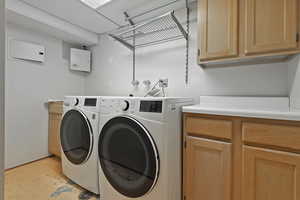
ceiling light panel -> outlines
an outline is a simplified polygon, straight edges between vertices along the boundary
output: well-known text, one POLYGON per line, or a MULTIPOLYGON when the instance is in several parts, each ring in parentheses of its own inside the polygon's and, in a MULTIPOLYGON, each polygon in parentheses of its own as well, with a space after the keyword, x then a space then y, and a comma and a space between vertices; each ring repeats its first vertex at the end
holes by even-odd
POLYGON ((94 9, 96 9, 110 2, 112 0, 79 0, 90 7, 94 9))

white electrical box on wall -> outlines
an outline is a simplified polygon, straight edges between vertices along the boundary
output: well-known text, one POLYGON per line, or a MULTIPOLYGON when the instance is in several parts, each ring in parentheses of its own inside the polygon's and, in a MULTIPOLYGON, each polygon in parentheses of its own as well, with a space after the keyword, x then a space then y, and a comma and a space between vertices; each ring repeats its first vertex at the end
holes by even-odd
POLYGON ((71 70, 79 71, 90 72, 91 70, 91 52, 87 50, 86 50, 71 48, 70 59, 70 66, 71 70))
POLYGON ((11 40, 10 41, 10 56, 13 58, 17 59, 33 61, 38 62, 44 62, 45 60, 45 47, 40 45, 35 44, 28 42, 13 39, 11 40))

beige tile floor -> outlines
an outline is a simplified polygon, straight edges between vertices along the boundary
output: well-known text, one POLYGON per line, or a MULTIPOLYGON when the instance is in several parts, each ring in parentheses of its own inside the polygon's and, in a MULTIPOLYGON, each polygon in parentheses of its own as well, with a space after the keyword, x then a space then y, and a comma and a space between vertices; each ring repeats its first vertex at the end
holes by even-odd
POLYGON ((9 170, 5 172, 5 200, 78 200, 94 200, 99 199, 86 191, 73 183, 64 176, 63 176, 61 167, 60 160, 54 157, 43 159, 38 161, 9 170))

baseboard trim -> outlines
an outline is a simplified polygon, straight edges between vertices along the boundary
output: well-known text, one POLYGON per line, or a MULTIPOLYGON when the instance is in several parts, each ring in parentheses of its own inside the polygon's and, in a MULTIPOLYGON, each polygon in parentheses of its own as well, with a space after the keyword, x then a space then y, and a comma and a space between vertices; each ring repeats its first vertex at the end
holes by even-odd
MULTIPOLYGON (((14 169, 20 167, 33 163, 44 159, 52 157, 56 157, 57 156, 52 155, 48 155, 48 156, 43 157, 35 160, 24 163, 14 167, 5 169, 4 171, 6 172, 14 169)), ((59 159, 61 158, 59 158, 57 157, 59 159)))

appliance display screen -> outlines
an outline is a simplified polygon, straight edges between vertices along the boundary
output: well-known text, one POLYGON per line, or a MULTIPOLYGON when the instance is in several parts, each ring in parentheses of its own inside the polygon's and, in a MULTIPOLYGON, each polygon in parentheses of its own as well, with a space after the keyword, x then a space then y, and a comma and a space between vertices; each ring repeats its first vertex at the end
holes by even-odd
POLYGON ((88 106, 95 107, 97 104, 97 99, 95 98, 86 98, 84 104, 84 106, 88 106))
POLYGON ((158 113, 162 113, 162 103, 163 105, 162 101, 141 101, 140 104, 140 112, 149 112, 158 113))

